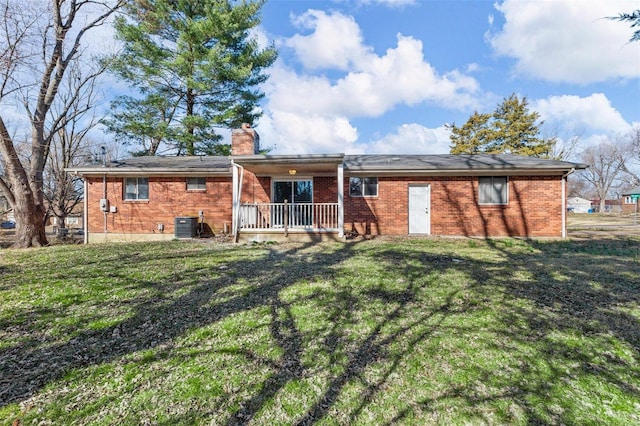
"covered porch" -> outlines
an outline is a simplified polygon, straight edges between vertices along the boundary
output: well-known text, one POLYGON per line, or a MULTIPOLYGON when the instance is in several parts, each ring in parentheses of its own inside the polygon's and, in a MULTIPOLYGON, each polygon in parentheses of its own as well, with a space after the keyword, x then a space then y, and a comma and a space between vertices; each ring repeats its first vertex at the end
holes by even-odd
POLYGON ((259 155, 236 156, 232 157, 233 192, 233 223, 232 229, 236 240, 258 241, 265 240, 301 240, 342 239, 344 235, 344 186, 343 154, 311 155, 287 156, 259 155), (256 197, 254 191, 244 187, 252 179, 260 182, 261 197, 256 197))

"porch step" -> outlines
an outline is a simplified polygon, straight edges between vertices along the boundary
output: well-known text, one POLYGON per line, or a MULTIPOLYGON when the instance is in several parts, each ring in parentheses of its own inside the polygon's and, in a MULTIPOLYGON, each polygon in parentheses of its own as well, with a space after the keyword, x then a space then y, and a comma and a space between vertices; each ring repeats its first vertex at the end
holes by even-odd
POLYGON ((312 230, 290 229, 285 237, 283 230, 267 230, 258 232, 249 230, 240 230, 238 237, 238 242, 266 242, 270 241, 283 242, 312 242, 335 241, 343 241, 346 239, 340 236, 338 230, 322 231, 312 230))

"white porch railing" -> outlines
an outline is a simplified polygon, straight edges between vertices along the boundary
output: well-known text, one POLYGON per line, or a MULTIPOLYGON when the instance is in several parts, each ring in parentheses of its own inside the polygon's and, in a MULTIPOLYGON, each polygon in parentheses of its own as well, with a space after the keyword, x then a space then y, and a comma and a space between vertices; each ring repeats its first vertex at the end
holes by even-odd
POLYGON ((258 203, 254 204, 240 204, 239 225, 240 230, 268 231, 273 230, 283 230, 286 234, 287 230, 330 231, 335 231, 339 229, 338 210, 338 203, 302 203, 298 204, 282 203, 258 203))

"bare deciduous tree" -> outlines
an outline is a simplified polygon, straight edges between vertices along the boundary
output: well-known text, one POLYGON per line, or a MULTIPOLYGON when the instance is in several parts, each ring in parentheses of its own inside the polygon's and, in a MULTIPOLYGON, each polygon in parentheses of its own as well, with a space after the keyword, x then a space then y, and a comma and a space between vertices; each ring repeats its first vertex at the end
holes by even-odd
POLYGON ((640 185, 640 127, 635 127, 625 135, 624 140, 625 138, 626 149, 629 154, 629 157, 626 163, 627 167, 627 173, 629 177, 628 186, 633 187, 640 185))
POLYGON ((551 126, 545 125, 543 129, 542 134, 544 139, 554 141, 549 154, 549 158, 564 161, 568 161, 574 158, 585 130, 579 129, 573 129, 567 132, 561 130, 560 126, 556 125, 551 126))
POLYGON ((593 193, 593 189, 589 183, 579 174, 573 174, 568 177, 567 183, 568 183, 567 193, 568 197, 578 197, 586 199, 592 199, 594 194, 593 193))
POLYGON ((583 173, 584 179, 592 185, 595 193, 600 201, 600 212, 605 211, 606 204, 605 201, 612 191, 621 187, 624 183, 624 178, 627 173, 627 166, 626 162, 628 155, 628 145, 623 142, 620 138, 613 140, 606 138, 597 145, 587 148, 581 155, 582 161, 590 166, 583 173))
MULTIPOLYGON (((0 105, 9 103, 19 95, 30 125, 30 148, 27 161, 21 161, 9 131, 2 112, 0 112, 0 154, 5 169, 0 181, 0 188, 13 208, 17 223, 15 247, 41 246, 48 244, 45 232, 46 207, 44 200, 44 183, 43 174, 53 139, 72 120, 71 106, 80 93, 72 94, 57 111, 52 108, 57 99, 65 76, 74 60, 81 58, 83 54, 83 40, 88 32, 104 24, 111 15, 123 4, 124 0, 50 0, 45 3, 40 0, 0 0, 0 61, 4 64, 0 73, 0 105)), ((95 72, 81 76, 75 87, 83 88, 96 77, 95 72)))
MULTIPOLYGON (((99 120, 93 108, 97 103, 99 96, 96 89, 96 79, 90 79, 82 87, 78 87, 80 83, 86 80, 82 77, 87 71, 83 71, 82 67, 78 60, 70 65, 56 103, 53 107, 55 115, 64 115, 64 124, 52 138, 48 158, 44 172, 44 196, 48 206, 47 215, 55 217, 60 228, 65 228, 65 219, 83 199, 81 178, 66 173, 65 168, 77 165, 86 161, 91 155, 91 150, 87 136, 88 132, 98 124, 99 120)), ((97 75, 99 71, 94 69, 87 72, 97 75)))

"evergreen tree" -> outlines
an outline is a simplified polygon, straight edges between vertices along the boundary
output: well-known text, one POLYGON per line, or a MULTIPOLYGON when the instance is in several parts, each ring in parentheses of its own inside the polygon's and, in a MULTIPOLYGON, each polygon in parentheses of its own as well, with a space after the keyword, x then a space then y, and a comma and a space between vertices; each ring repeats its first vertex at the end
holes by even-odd
POLYGON ((123 52, 113 59, 112 71, 138 91, 140 96, 122 96, 112 103, 112 114, 104 123, 120 140, 141 145, 142 149, 138 154, 154 155, 162 145, 178 154, 227 154, 229 147, 220 144, 221 136, 218 131, 222 128, 238 127, 243 123, 253 123, 261 114, 257 105, 264 95, 257 87, 269 77, 263 71, 275 61, 277 53, 273 46, 261 50, 250 31, 259 24, 259 13, 264 1, 200 0, 132 0, 128 8, 128 16, 118 18, 115 25, 117 37, 124 43, 123 52))
POLYGON ((630 38, 630 42, 636 42, 640 41, 640 13, 640 9, 639 9, 629 13, 621 13, 616 17, 610 17, 607 19, 616 20, 622 22, 626 22, 630 23, 630 28, 639 28, 635 30, 630 38))
POLYGON ((529 111, 526 97, 521 100, 513 93, 509 98, 504 99, 492 114, 480 114, 475 112, 462 127, 458 127, 454 124, 449 127, 451 131, 451 154, 465 154, 488 153, 493 154, 504 153, 538 157, 549 157, 556 140, 541 138, 538 126, 539 113, 529 111))
POLYGON ((461 127, 451 126, 451 134, 450 138, 452 142, 451 153, 456 154, 464 153, 471 154, 475 154, 485 151, 492 141, 492 133, 488 124, 492 114, 480 114, 476 111, 471 116, 465 124, 461 127))

